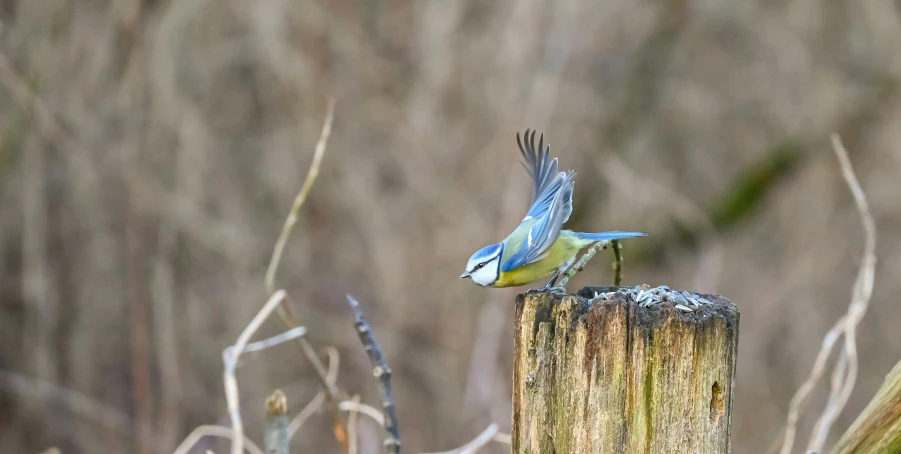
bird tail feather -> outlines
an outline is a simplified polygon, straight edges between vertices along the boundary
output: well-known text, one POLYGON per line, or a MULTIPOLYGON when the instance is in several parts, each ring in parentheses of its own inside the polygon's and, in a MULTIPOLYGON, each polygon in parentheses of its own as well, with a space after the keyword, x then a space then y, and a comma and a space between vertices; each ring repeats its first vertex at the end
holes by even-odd
POLYGON ((647 234, 639 232, 608 231, 610 232, 591 233, 577 232, 573 232, 573 235, 577 238, 586 242, 591 243, 601 241, 605 241, 628 238, 648 236, 647 234))

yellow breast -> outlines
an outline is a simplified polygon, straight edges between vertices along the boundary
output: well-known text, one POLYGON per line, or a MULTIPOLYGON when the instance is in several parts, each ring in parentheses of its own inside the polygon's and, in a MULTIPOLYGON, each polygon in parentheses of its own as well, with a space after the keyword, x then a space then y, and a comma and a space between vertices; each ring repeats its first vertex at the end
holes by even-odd
POLYGON ((573 258, 579 250, 579 245, 576 244, 569 235, 560 235, 548 251, 546 256, 541 260, 507 271, 501 271, 498 279, 491 287, 511 287, 525 285, 545 277, 552 275, 560 266, 573 258))

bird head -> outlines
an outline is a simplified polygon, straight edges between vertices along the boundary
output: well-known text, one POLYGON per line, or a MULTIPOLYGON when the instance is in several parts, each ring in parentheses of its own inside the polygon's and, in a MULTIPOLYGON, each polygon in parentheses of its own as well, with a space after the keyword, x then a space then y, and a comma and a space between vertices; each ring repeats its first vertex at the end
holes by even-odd
POLYGON ((482 286, 489 286, 495 283, 499 279, 500 266, 500 262, 503 250, 503 243, 498 243, 484 247, 472 255, 467 264, 464 273, 459 277, 464 278, 470 278, 476 283, 482 286))

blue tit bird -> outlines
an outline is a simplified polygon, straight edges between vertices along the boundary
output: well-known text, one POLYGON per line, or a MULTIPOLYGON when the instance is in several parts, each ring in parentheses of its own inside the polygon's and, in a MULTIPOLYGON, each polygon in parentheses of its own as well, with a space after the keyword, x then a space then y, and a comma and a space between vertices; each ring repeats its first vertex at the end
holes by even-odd
POLYGON ((554 286, 558 277, 573 264, 579 251, 595 243, 618 239, 647 236, 643 233, 615 231, 596 233, 573 232, 561 229, 572 213, 572 201, 575 172, 558 172, 557 158, 551 159, 549 145, 545 149, 542 134, 537 149, 535 145, 535 131, 526 130, 523 140, 516 136, 520 151, 525 160, 525 166, 534 182, 534 195, 530 210, 515 230, 501 242, 484 247, 471 256, 460 278, 469 278, 483 287, 510 287, 524 285, 548 276, 552 276, 546 287, 554 286))

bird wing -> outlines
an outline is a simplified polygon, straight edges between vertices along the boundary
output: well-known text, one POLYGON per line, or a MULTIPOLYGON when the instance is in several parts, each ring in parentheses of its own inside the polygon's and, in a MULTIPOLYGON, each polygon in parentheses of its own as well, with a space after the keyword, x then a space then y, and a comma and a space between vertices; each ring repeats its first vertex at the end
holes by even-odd
POLYGON ((535 132, 525 131, 525 147, 517 134, 517 141, 527 164, 526 169, 532 177, 535 187, 535 193, 532 207, 515 232, 523 236, 515 239, 524 243, 515 254, 505 261, 504 270, 510 270, 539 260, 557 239, 564 223, 569 217, 572 211, 572 199, 575 172, 558 172, 557 160, 549 158, 549 147, 543 149, 543 137, 542 135, 537 150, 534 142, 535 132))
MULTIPOLYGON (((534 193, 531 207, 524 220, 535 218, 548 211, 561 186, 558 186, 559 181, 567 177, 567 173, 558 172, 558 162, 556 158, 550 159, 549 144, 545 148, 542 133, 539 138, 539 146, 535 148, 535 139, 536 131, 531 131, 527 129, 522 139, 518 133, 516 137, 520 151, 525 160, 524 166, 533 180, 534 193)), ((562 223, 567 221, 572 211, 572 192, 569 186, 570 193, 564 199, 564 213, 562 223)))

